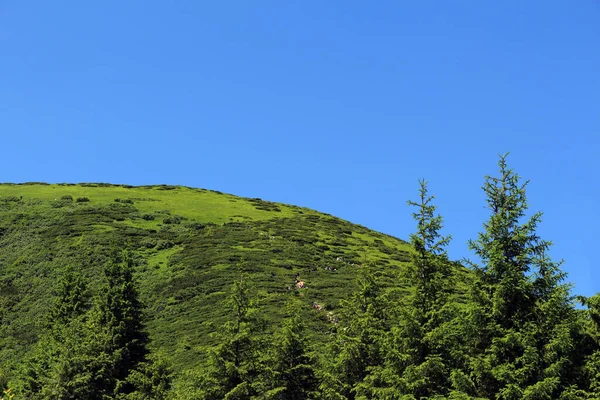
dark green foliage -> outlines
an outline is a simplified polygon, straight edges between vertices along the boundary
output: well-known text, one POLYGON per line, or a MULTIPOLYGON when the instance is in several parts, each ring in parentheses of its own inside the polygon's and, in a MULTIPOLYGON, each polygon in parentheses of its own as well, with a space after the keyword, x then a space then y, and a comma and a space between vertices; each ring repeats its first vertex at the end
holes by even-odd
POLYGON ((173 247, 174 245, 174 243, 172 241, 168 240, 163 240, 159 239, 156 243, 156 249, 159 250, 165 250, 173 247))
POLYGON ((521 183, 520 177, 507 167, 504 155, 499 161, 500 177, 486 177, 484 188, 491 215, 478 239, 470 242, 470 246, 481 260, 481 266, 474 265, 477 281, 473 288, 472 296, 473 302, 469 311, 469 324, 465 334, 470 340, 471 358, 469 364, 470 376, 474 383, 476 392, 482 397, 508 399, 556 399, 566 393, 573 375, 570 370, 574 368, 572 354, 576 347, 574 340, 577 329, 577 321, 568 286, 560 284, 565 275, 559 269, 559 264, 550 260, 547 254, 551 243, 540 238, 535 231, 541 219, 541 213, 536 213, 523 223, 528 206, 525 191, 527 182, 521 183))
POLYGON ((319 383, 317 379, 313 360, 309 353, 309 342, 306 332, 306 327, 302 317, 302 302, 292 301, 286 307, 286 317, 281 328, 276 333, 269 347, 270 351, 267 359, 265 369, 263 373, 265 397, 269 399, 298 400, 317 398, 317 390, 319 383))
POLYGON ((215 334, 217 345, 210 350, 209 363, 201 375, 197 376, 192 388, 188 388, 190 398, 205 399, 247 399, 259 392, 257 386, 262 386, 259 380, 260 370, 259 359, 262 346, 257 336, 258 328, 256 310, 252 304, 246 279, 242 278, 234 282, 229 301, 232 318, 215 334))
POLYGON ((588 308, 583 312, 582 319, 585 325, 585 332, 583 340, 580 341, 580 346, 577 353, 579 361, 584 360, 583 371, 580 370, 580 379, 584 381, 578 385, 588 388, 588 392, 589 398, 600 398, 600 294, 594 296, 580 299, 583 306, 588 308))
POLYGON ((103 399, 103 395, 110 393, 107 389, 110 371, 105 368, 113 363, 111 356, 103 351, 104 344, 111 339, 103 331, 99 332, 83 318, 75 318, 65 324, 57 324, 38 343, 32 356, 24 365, 25 382, 21 391, 31 398, 38 399, 103 399))
POLYGON ((173 215, 164 219, 163 222, 165 224, 180 224, 183 218, 177 215, 173 215))
POLYGON ((19 197, 15 196, 4 196, 6 197, 2 197, 0 200, 5 203, 14 202, 19 202, 21 199, 19 197))
POLYGON ((24 379, 21 390, 33 399, 102 399, 108 398, 137 399, 145 398, 164 399, 170 386, 170 373, 164 362, 155 363, 147 360, 148 350, 148 340, 143 328, 141 310, 131 272, 131 259, 126 256, 122 259, 117 254, 105 269, 107 285, 98 299, 95 308, 88 312, 86 286, 81 275, 70 267, 59 284, 55 305, 51 311, 48 332, 39 340, 34 351, 23 367, 24 379))
POLYGON ((275 203, 267 201, 265 201, 259 198, 253 198, 248 200, 254 205, 257 210, 281 212, 281 210, 275 203))
POLYGON ((116 380, 117 390, 126 393, 130 392, 131 388, 128 382, 123 383, 131 371, 136 369, 139 364, 145 362, 148 354, 148 337, 144 329, 141 306, 133 278, 133 259, 126 253, 122 254, 116 253, 106 266, 104 273, 108 284, 101 292, 98 303, 98 308, 94 315, 97 325, 103 329, 111 339, 104 351, 114 356, 114 363, 109 367, 113 370, 112 379, 116 380))
POLYGON ((157 400, 164 400, 172 398, 171 390, 172 372, 170 365, 164 359, 156 358, 149 361, 138 364, 137 368, 129 373, 126 379, 127 386, 134 389, 127 394, 119 394, 118 399, 135 400, 146 400, 150 399, 157 400))
POLYGON ((382 295, 382 288, 375 276, 367 266, 363 266, 360 271, 359 288, 348 301, 342 301, 342 308, 335 341, 331 342, 327 355, 327 359, 322 360, 324 373, 322 379, 321 390, 327 398, 344 398, 353 399, 362 394, 370 392, 361 384, 372 368, 383 365, 384 355, 381 348, 384 333, 389 327, 386 299, 382 295))
POLYGON ((56 325, 62 325, 66 324, 74 318, 78 317, 85 313, 89 308, 89 299, 87 285, 81 271, 76 270, 73 266, 68 266, 62 279, 58 285, 57 295, 54 306, 49 314, 49 322, 51 326, 56 325))
POLYGON ((133 200, 131 199, 124 199, 116 198, 115 197, 114 202, 126 204, 134 204, 133 200))
POLYGON ((439 235, 443 220, 441 216, 435 214, 436 207, 432 203, 433 197, 428 194, 426 182, 420 181, 420 200, 416 202, 409 201, 408 204, 417 208, 413 216, 417 222, 417 232, 411 235, 411 243, 416 251, 411 255, 412 264, 406 271, 406 279, 415 289, 415 293, 408 303, 396 308, 397 322, 386 336, 382 348, 386 356, 384 362, 372 369, 371 374, 362 385, 366 397, 406 398, 432 398, 437 395, 446 396, 450 391, 450 375, 460 348, 460 337, 455 320, 458 312, 453 305, 449 303, 449 297, 454 290, 455 280, 452 265, 447 258, 445 247, 451 238, 439 235))

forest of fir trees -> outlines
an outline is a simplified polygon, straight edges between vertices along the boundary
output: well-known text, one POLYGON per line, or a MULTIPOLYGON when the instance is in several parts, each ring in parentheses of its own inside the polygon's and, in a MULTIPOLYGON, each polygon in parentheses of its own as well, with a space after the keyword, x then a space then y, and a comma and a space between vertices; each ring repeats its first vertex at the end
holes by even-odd
POLYGON ((394 289, 382 286, 377 272, 367 267, 359 269, 358 289, 342 302, 338 320, 325 347, 313 348, 309 339, 310 333, 300 316, 304 303, 292 294, 285 309, 285 319, 273 334, 264 334, 266 328, 249 281, 245 276, 234 282, 229 298, 230 321, 214 335, 218 345, 209 350, 205 367, 175 378, 167 362, 150 353, 129 254, 116 252, 105 268, 105 287, 94 299, 90 298, 82 275, 71 267, 58 285, 56 302, 48 318, 46 334, 41 337, 32 356, 23 362, 24 381, 12 390, 18 398, 37 399, 385 399, 446 399, 551 400, 600 399, 600 296, 574 298, 559 263, 548 256, 551 243, 536 234, 542 213, 527 214, 526 183, 506 164, 506 156, 500 156, 498 176, 487 176, 483 186, 490 215, 478 236, 467 244, 479 263, 465 262, 474 276, 466 294, 457 284, 458 263, 449 261, 446 250, 451 238, 440 234, 443 223, 425 181, 421 181, 417 200, 409 201, 417 227, 409 239, 414 249, 411 265, 397 278, 415 289, 408 302, 399 302, 394 289))

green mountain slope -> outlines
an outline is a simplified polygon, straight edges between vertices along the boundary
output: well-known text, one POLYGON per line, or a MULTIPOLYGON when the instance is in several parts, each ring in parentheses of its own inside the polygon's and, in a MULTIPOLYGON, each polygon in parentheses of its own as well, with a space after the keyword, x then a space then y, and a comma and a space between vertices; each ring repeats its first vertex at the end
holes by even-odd
POLYGON ((230 317, 224 303, 232 281, 245 273, 251 285, 259 295, 266 322, 274 328, 282 315, 281 305, 292 293, 299 294, 306 305, 303 316, 315 340, 325 340, 340 301, 353 291, 355 278, 360 265, 370 265, 387 285, 400 288, 398 301, 411 291, 395 278, 409 260, 410 247, 406 242, 313 210, 255 199, 249 199, 207 190, 165 185, 137 187, 103 184, 0 184, 0 359, 5 370, 11 370, 29 351, 43 329, 47 313, 52 305, 57 282, 68 265, 83 270, 93 290, 100 285, 102 266, 106 263, 111 246, 130 249, 135 259, 137 279, 153 349, 167 358, 178 372, 200 365, 206 356, 201 347, 212 343, 210 335, 230 317), (306 283, 304 288, 296 288, 296 278, 306 283))

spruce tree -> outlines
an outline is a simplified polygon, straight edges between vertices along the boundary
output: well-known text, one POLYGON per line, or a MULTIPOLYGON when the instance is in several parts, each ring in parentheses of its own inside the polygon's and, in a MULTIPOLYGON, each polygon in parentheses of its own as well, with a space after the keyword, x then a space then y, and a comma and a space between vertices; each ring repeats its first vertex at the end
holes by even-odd
POLYGON ((131 371, 127 377, 127 382, 134 390, 126 394, 122 393, 117 397, 126 400, 163 400, 172 398, 171 387, 171 382, 173 375, 170 364, 160 357, 151 354, 148 361, 138 364, 135 370, 131 371))
POLYGON ((267 387, 266 398, 270 399, 301 400, 315 398, 318 382, 313 365, 313 359, 309 354, 309 345, 301 313, 302 309, 298 301, 291 301, 286 307, 286 316, 281 327, 275 334, 270 346, 271 350, 267 363, 266 374, 267 387))
POLYGON ((429 398, 438 395, 447 395, 449 387, 449 378, 453 365, 452 361, 459 337, 457 329, 453 323, 456 312, 449 302, 449 297, 454 289, 452 266, 448 259, 445 248, 450 240, 450 236, 439 235, 444 219, 435 213, 436 207, 433 203, 434 196, 429 195, 426 181, 421 180, 419 202, 409 201, 409 205, 417 208, 413 216, 417 223, 417 231, 410 236, 414 251, 411 255, 412 262, 406 273, 406 280, 415 290, 414 296, 406 303, 397 305, 399 321, 387 336, 384 351, 386 355, 385 366, 380 369, 375 369, 370 379, 372 385, 370 397, 387 398, 429 398))
POLYGON ((507 166, 505 154, 499 161, 499 177, 486 176, 483 188, 491 215, 477 239, 469 242, 470 247, 481 261, 480 265, 470 263, 478 278, 472 289, 472 304, 469 310, 469 321, 464 335, 470 339, 471 356, 468 377, 472 382, 477 395, 487 398, 507 399, 555 399, 562 396, 563 388, 569 385, 565 377, 571 365, 571 356, 575 343, 576 328, 572 322, 576 320, 568 287, 560 282, 565 278, 559 267, 560 263, 554 262, 547 256, 551 243, 540 238, 536 231, 542 213, 536 213, 526 219, 528 206, 526 194, 527 184, 507 166))
POLYGON ((411 257, 412 263, 409 279, 416 289, 415 295, 411 306, 420 312, 423 325, 431 317, 430 313, 444 305, 447 301, 448 296, 453 289, 452 265, 448 262, 446 248, 452 236, 441 236, 439 232, 442 228, 443 218, 435 214, 436 206, 432 204, 434 196, 428 194, 427 181, 420 180, 420 197, 418 202, 408 201, 409 205, 417 208, 417 212, 413 213, 413 217, 417 223, 417 232, 410 235, 410 241, 415 250, 411 257))
POLYGON ((133 260, 127 252, 113 254, 104 270, 107 284, 100 293, 95 321, 99 329, 105 330, 111 339, 106 345, 106 352, 114 356, 114 363, 111 367, 113 370, 111 378, 115 380, 115 393, 122 392, 127 393, 133 390, 125 380, 130 372, 136 369, 139 364, 145 362, 149 352, 147 348, 149 340, 143 322, 142 310, 133 276, 133 260))
POLYGON ((370 391, 363 382, 372 369, 382 365, 383 359, 381 348, 384 333, 389 327, 389 317, 387 311, 387 302, 379 282, 368 266, 363 265, 360 270, 358 282, 359 288, 353 294, 350 299, 341 302, 342 308, 340 319, 337 329, 337 338, 330 346, 328 358, 323 364, 322 368, 324 372, 321 390, 326 398, 344 398, 351 399, 360 398, 364 393, 370 391))
POLYGON ((87 291, 80 273, 69 267, 58 286, 58 297, 49 317, 50 325, 48 333, 41 338, 27 372, 28 379, 24 389, 28 396, 38 399, 104 399, 108 398, 131 399, 163 399, 170 386, 170 375, 163 361, 148 360, 148 338, 144 330, 141 308, 132 272, 133 264, 129 255, 115 253, 104 270, 107 283, 96 300, 95 307, 88 311, 87 291))
POLYGON ((102 344, 109 338, 97 332, 90 326, 87 313, 89 306, 86 284, 80 271, 68 266, 57 286, 56 298, 48 317, 46 333, 39 340, 31 358, 25 362, 25 381, 22 391, 26 397, 36 399, 102 399, 102 393, 96 389, 97 376, 94 371, 94 365, 103 357, 105 362, 110 362, 107 356, 102 350, 102 344))
POLYGON ((145 330, 142 308, 133 274, 134 262, 130 253, 126 251, 120 252, 114 251, 104 269, 107 285, 101 290, 91 322, 100 335, 109 339, 104 341, 100 360, 94 364, 98 378, 97 383, 98 388, 109 396, 113 396, 118 399, 161 399, 166 398, 170 385, 171 376, 168 364, 159 357, 151 356, 148 348, 149 338, 145 330), (106 353, 108 357, 102 358, 106 353))
POLYGON ((583 386, 589 398, 600 398, 600 293, 590 297, 580 297, 581 303, 587 309, 583 311, 582 320, 585 326, 585 332, 584 336, 580 342, 578 348, 579 359, 585 360, 581 377, 585 381, 578 386, 583 386))
POLYGON ((261 371, 259 356, 261 345, 257 337, 258 326, 256 313, 256 309, 251 301, 249 290, 246 279, 242 277, 234 282, 228 302, 233 315, 233 319, 224 324, 223 328, 214 334, 215 338, 219 344, 210 350, 208 367, 197 378, 197 383, 187 390, 193 393, 193 398, 206 399, 248 399, 257 393, 256 384, 261 371))
POLYGON ((49 326, 57 324, 65 324, 73 318, 82 315, 88 310, 90 305, 86 281, 82 273, 70 265, 66 270, 58 284, 56 296, 54 305, 50 312, 49 318, 49 326))

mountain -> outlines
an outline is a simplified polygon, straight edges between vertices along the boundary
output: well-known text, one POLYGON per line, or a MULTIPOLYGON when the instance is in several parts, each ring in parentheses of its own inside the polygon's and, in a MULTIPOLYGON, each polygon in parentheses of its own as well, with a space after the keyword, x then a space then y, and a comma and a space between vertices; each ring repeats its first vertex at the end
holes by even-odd
POLYGON ((211 336, 231 315, 224 302, 234 281, 244 274, 258 298, 268 329, 275 329, 282 315, 282 306, 292 293, 299 295, 304 304, 303 317, 316 341, 322 341, 342 300, 354 291, 358 269, 367 264, 376 271, 385 285, 401 288, 399 300, 411 290, 396 277, 410 260, 411 247, 404 241, 314 210, 251 198, 244 198, 209 190, 167 185, 135 186, 96 183, 62 184, 25 183, 0 185, 0 357, 6 371, 23 360, 44 330, 44 322, 53 304, 59 280, 68 266, 81 271, 86 278, 93 294, 102 285, 102 268, 107 263, 110 247, 129 248, 135 261, 135 278, 142 303, 151 349, 165 356, 177 373, 201 365, 206 357, 203 347, 215 343, 211 336))
POLYGON ((135 186, 98 183, 64 184, 0 184, 0 386, 13 388, 17 399, 280 399, 564 399, 600 399, 600 294, 587 298, 572 295, 559 264, 547 255, 552 243, 536 234, 542 213, 527 214, 526 183, 506 164, 506 154, 499 159, 500 177, 487 176, 483 187, 491 214, 481 233, 468 245, 481 262, 465 267, 448 259, 445 249, 450 239, 439 234, 443 221, 423 180, 417 201, 410 201, 417 225, 409 243, 315 210, 207 190, 171 185, 135 186))

